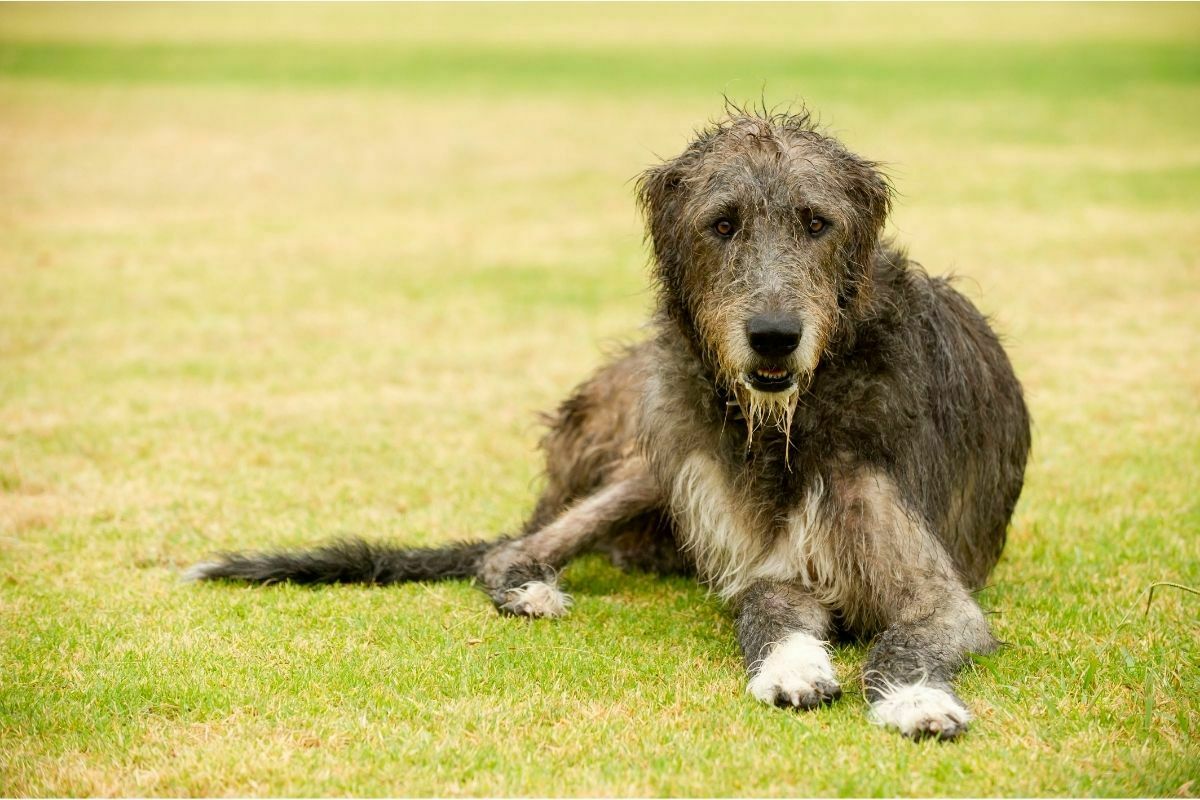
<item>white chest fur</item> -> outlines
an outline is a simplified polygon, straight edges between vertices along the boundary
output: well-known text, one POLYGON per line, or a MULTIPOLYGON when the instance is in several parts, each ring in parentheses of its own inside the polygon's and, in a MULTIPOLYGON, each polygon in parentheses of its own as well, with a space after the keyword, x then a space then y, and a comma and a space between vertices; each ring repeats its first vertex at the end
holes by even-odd
POLYGON ((827 516, 823 510, 824 487, 819 478, 813 482, 784 519, 764 519, 731 485, 724 471, 712 458, 701 453, 693 453, 686 458, 673 481, 671 496, 672 512, 683 543, 696 560, 701 576, 724 599, 734 598, 756 581, 762 579, 800 582, 835 605, 838 593, 827 516))

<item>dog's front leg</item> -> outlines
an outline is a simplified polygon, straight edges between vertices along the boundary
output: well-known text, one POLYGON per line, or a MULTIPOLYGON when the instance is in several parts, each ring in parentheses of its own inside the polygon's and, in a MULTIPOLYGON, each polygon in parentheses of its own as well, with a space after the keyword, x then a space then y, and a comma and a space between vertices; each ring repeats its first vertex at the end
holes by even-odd
POLYGON ((973 716, 952 689, 952 678, 972 652, 989 652, 996 646, 983 613, 964 586, 956 579, 947 578, 920 584, 897 610, 895 620, 877 639, 870 650, 864 672, 864 683, 873 718, 881 724, 894 728, 909 737, 952 739, 966 731, 973 716))
POLYGON ((845 467, 835 472, 828 511, 837 523, 836 538, 847 557, 839 563, 853 567, 840 577, 850 615, 872 620, 883 629, 870 650, 862 676, 873 719, 910 737, 954 738, 966 730, 972 715, 951 689, 952 678, 971 652, 988 652, 996 646, 983 614, 958 575, 952 561, 924 519, 887 472, 870 466, 845 467))
POLYGON ((810 709, 832 702, 841 696, 842 691, 836 679, 824 639, 830 627, 830 613, 808 592, 794 584, 763 580, 755 583, 739 597, 736 621, 737 632, 749 676, 748 691, 760 701, 783 707, 810 709))
POLYGON ((557 585, 557 571, 570 559, 610 532, 615 526, 655 507, 661 501, 657 485, 640 464, 630 464, 623 475, 573 504, 547 525, 520 538, 504 542, 482 558, 477 576, 498 609, 503 613, 531 617, 555 617, 565 615, 571 599, 557 585))

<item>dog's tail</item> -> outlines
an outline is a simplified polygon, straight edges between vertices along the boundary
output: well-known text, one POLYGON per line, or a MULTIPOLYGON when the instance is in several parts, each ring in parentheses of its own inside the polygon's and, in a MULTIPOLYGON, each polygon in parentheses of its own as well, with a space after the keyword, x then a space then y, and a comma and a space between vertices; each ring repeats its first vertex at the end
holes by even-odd
POLYGON ((191 581, 226 580, 265 584, 283 582, 306 584, 354 583, 384 585, 393 583, 473 577, 483 556, 500 541, 470 541, 434 548, 404 548, 356 539, 343 539, 317 548, 305 550, 221 554, 214 560, 197 564, 184 573, 184 579, 191 581))

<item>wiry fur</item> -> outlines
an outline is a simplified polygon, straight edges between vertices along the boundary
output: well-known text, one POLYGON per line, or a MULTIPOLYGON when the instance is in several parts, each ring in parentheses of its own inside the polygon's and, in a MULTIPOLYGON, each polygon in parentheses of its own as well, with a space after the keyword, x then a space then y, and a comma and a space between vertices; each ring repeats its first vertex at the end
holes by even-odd
POLYGON ((689 569, 733 606, 754 696, 804 709, 834 700, 841 692, 819 644, 838 631, 875 638, 863 676, 875 718, 911 736, 955 737, 971 719, 952 692, 951 679, 968 654, 995 646, 983 614, 971 596, 997 562, 1022 484, 1030 425, 1019 384, 995 335, 979 312, 944 279, 932 278, 880 235, 891 203, 891 188, 877 167, 817 130, 805 113, 778 115, 733 108, 727 118, 699 133, 682 154, 644 173, 638 195, 647 220, 658 299, 653 338, 618 355, 573 393, 549 420, 546 487, 521 536, 489 544, 464 544, 430 552, 347 542, 310 552, 226 557, 197 568, 196 576, 267 582, 395 581, 475 576, 503 612, 554 617, 568 608, 555 583, 559 567, 585 548, 604 549, 618 563, 644 568, 689 569), (795 349, 768 353, 748 336, 750 320, 780 314, 796 324, 795 349), (788 387, 757 382, 762 375, 784 374, 788 387), (715 219, 733 223, 717 236, 715 219))

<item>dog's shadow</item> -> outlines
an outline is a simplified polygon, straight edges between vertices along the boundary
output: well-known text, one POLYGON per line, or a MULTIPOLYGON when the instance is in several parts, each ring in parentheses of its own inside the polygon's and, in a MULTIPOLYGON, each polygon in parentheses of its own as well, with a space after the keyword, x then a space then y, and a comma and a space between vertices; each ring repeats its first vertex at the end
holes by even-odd
POLYGON ((629 617, 630 624, 637 625, 642 620, 661 627, 663 616, 668 617, 681 635, 697 635, 708 641, 720 642, 724 650, 733 640, 733 620, 719 599, 698 582, 694 575, 664 574, 615 566, 605 554, 591 553, 575 559, 561 573, 562 584, 567 592, 572 595, 577 613, 593 615, 619 615, 629 617))

